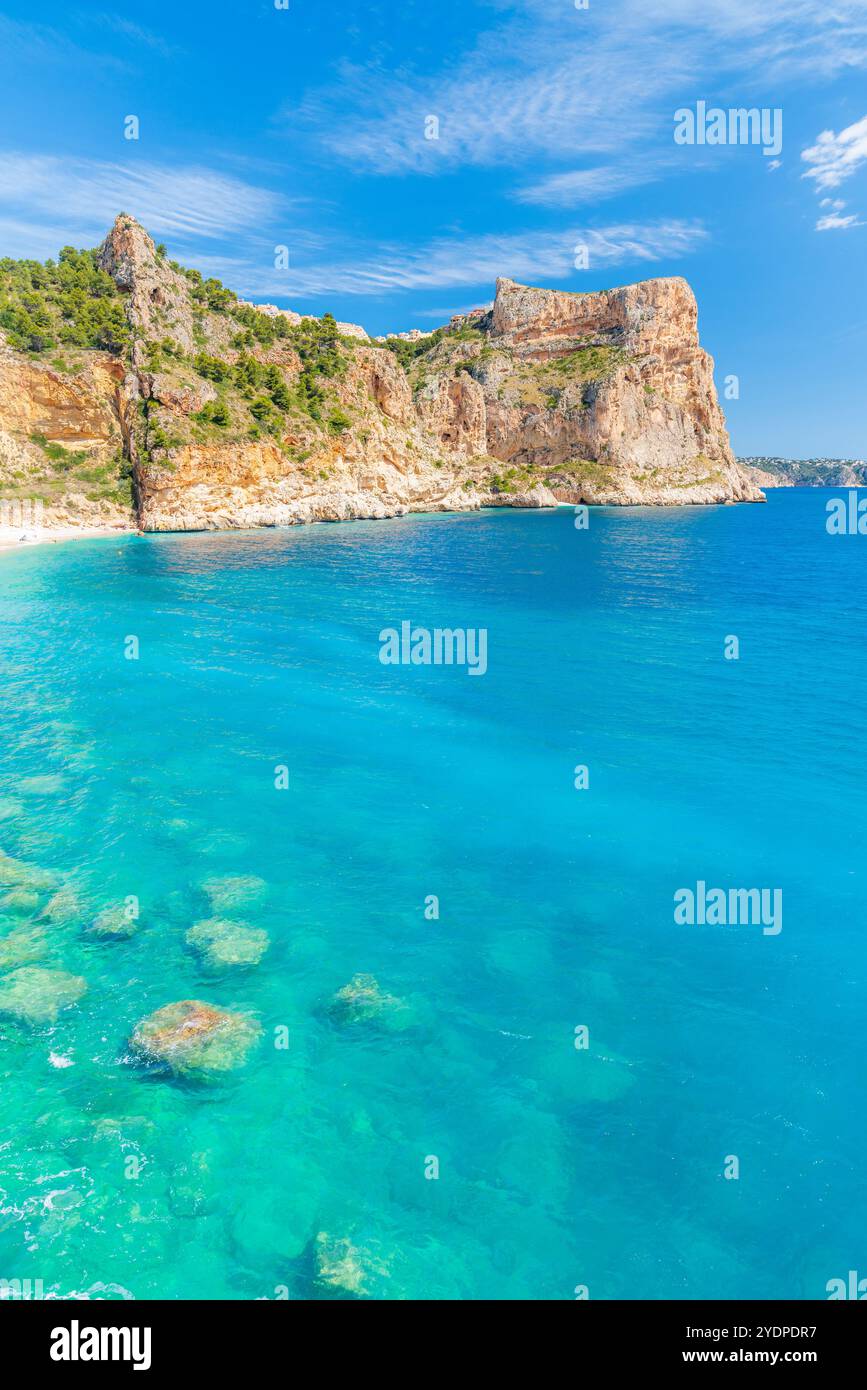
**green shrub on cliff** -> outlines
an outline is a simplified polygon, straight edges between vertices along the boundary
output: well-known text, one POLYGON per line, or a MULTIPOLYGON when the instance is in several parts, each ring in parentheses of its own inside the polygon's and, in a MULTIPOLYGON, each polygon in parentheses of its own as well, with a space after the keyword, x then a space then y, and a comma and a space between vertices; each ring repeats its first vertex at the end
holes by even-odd
POLYGON ((232 369, 229 363, 220 358, 211 355, 201 351, 195 356, 193 364, 198 374, 215 382, 222 382, 228 379, 232 373, 232 369))
POLYGON ((0 259, 0 325, 12 346, 20 351, 40 353, 63 345, 121 353, 129 343, 129 333, 122 296, 109 275, 98 267, 96 251, 83 251, 65 246, 56 261, 13 260, 9 258, 0 259))
POLYGON ((234 347, 254 347, 257 343, 263 346, 271 346, 277 338, 287 338, 290 328, 289 321, 281 315, 277 316, 267 314, 248 305, 241 305, 236 302, 230 309, 231 315, 242 328, 234 339, 234 347))
POLYGON ((275 382, 268 381, 268 387, 271 399, 275 407, 279 410, 284 412, 290 410, 293 403, 291 395, 282 377, 278 377, 280 378, 275 382))
POLYGON ((213 312, 223 313, 233 305, 237 298, 234 292, 227 288, 216 278, 194 280, 190 277, 192 281, 192 287, 190 293, 192 299, 213 312))
POLYGON ((85 461, 88 457, 87 451, 70 451, 58 443, 48 441, 45 435, 39 433, 35 433, 30 436, 31 441, 41 448, 47 460, 56 466, 58 471, 65 472, 85 461))
POLYGON ((205 404, 200 411, 195 414, 194 418, 200 422, 206 424, 210 423, 222 428, 229 426, 231 419, 227 406, 223 401, 217 400, 205 404))
POLYGON ((336 407, 331 413, 328 422, 329 432, 334 435, 339 435, 344 433, 351 428, 352 422, 351 418, 343 411, 336 407))
POLYGON ((447 325, 438 328, 423 337, 413 340, 408 340, 396 337, 388 337, 382 345, 393 353, 406 372, 418 357, 428 352, 445 339, 450 343, 464 343, 483 340, 484 336, 479 329, 464 324, 454 328, 447 325))

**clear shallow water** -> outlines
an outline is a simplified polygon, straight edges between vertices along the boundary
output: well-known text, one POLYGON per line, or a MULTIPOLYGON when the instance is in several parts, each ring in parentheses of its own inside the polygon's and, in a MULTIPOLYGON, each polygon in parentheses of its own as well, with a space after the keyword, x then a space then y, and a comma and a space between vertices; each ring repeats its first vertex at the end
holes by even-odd
MULTIPOLYGON (((584 1283, 593 1298, 823 1297, 827 1280, 867 1266, 864 1105, 867 539, 825 535, 825 491, 776 491, 766 507, 593 511, 589 533, 575 532, 570 512, 441 516, 258 533, 123 539, 33 550, 0 560, 0 670, 4 706, 0 844, 7 854, 59 873, 79 902, 44 934, 42 962, 86 977, 89 993, 50 1026, 0 1018, 0 1278, 35 1278, 60 1296, 112 1284, 136 1296, 223 1298, 336 1296, 314 1276, 317 1233, 366 1249, 372 1297, 569 1298, 584 1283), (126 1040, 141 1016, 184 997, 255 1011, 266 1031, 248 1065, 217 1084, 166 1081, 134 1064, 126 1040), (207 972, 183 940, 187 927, 211 914, 201 884, 223 874, 259 874, 269 892, 243 919, 268 931, 272 947, 258 967, 207 972), (378 631, 406 618, 419 625, 488 627, 488 673, 380 665, 378 631), (783 888, 784 930, 674 926, 672 893, 696 883, 783 888), (327 1001, 359 971, 410 1003, 414 1025, 400 1032, 330 1019, 327 1001), (141 930, 130 942, 105 943, 82 934, 97 910, 132 893, 141 899, 141 930), (740 636, 741 660, 722 660, 725 635, 740 636), (590 790, 573 790, 575 764, 590 765, 590 790), (274 765, 290 767, 289 790, 274 790, 274 765), (573 1047, 578 1024, 590 1026, 590 1052, 573 1047), (440 896, 440 920, 424 919, 426 895, 440 896), (729 1154, 740 1157, 740 1180, 722 1178, 729 1154), (128 634, 140 638, 140 660, 123 659, 128 634), (423 1177, 428 1155, 439 1158, 439 1180, 423 1177), (290 1030, 286 1051, 272 1042, 278 1025, 290 1030)), ((35 905, 0 906, 0 939, 37 916, 49 893, 35 905)))

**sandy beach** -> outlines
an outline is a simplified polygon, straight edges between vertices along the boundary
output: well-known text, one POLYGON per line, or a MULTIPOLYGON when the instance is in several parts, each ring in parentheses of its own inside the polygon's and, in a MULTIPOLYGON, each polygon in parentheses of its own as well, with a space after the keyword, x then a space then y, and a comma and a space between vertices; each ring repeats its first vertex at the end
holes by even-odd
POLYGON ((18 527, 0 526, 0 552, 19 550, 31 546, 72 541, 123 536, 133 533, 134 527, 97 526, 89 527, 18 527))

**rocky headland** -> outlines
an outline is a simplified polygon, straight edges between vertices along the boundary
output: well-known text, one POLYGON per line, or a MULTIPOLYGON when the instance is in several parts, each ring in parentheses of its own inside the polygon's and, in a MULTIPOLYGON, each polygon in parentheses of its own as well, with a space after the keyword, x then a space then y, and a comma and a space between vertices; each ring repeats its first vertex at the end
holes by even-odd
POLYGON ((221 283, 174 263, 133 218, 121 214, 96 252, 62 251, 57 262, 0 260, 0 525, 178 531, 268 526, 499 506, 546 507, 562 503, 666 505, 764 500, 754 474, 734 460, 713 382, 712 361, 699 344, 696 301, 685 279, 656 279, 592 294, 536 289, 500 278, 492 307, 455 317, 444 328, 372 341, 361 327, 242 301, 221 283), (24 509, 37 498, 39 518, 24 509))

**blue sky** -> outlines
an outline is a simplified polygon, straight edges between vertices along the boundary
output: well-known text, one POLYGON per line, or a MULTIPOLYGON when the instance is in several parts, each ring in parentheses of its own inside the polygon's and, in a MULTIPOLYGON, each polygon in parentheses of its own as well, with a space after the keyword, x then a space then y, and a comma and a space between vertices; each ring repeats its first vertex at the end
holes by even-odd
POLYGON ((739 397, 723 401, 737 453, 867 457, 867 2, 858 0, 588 0, 417 0, 360 4, 345 0, 244 0, 150 4, 126 12, 110 4, 0 4, 0 254, 47 257, 64 244, 96 245, 119 209, 135 214, 177 259, 221 278, 243 296, 359 322, 372 333, 438 325, 451 313, 491 301, 496 275, 580 292, 659 275, 685 275, 697 293, 702 340, 716 360, 718 386, 737 376, 739 397), (783 151, 773 160, 757 145, 678 145, 673 114, 700 101, 712 106, 782 109, 783 151), (138 116, 139 140, 124 139, 125 117, 138 116), (274 266, 277 246, 288 247, 288 269, 274 266), (588 269, 575 268, 578 245, 588 248, 588 269), (431 115, 438 120, 438 139, 424 138, 431 115))

